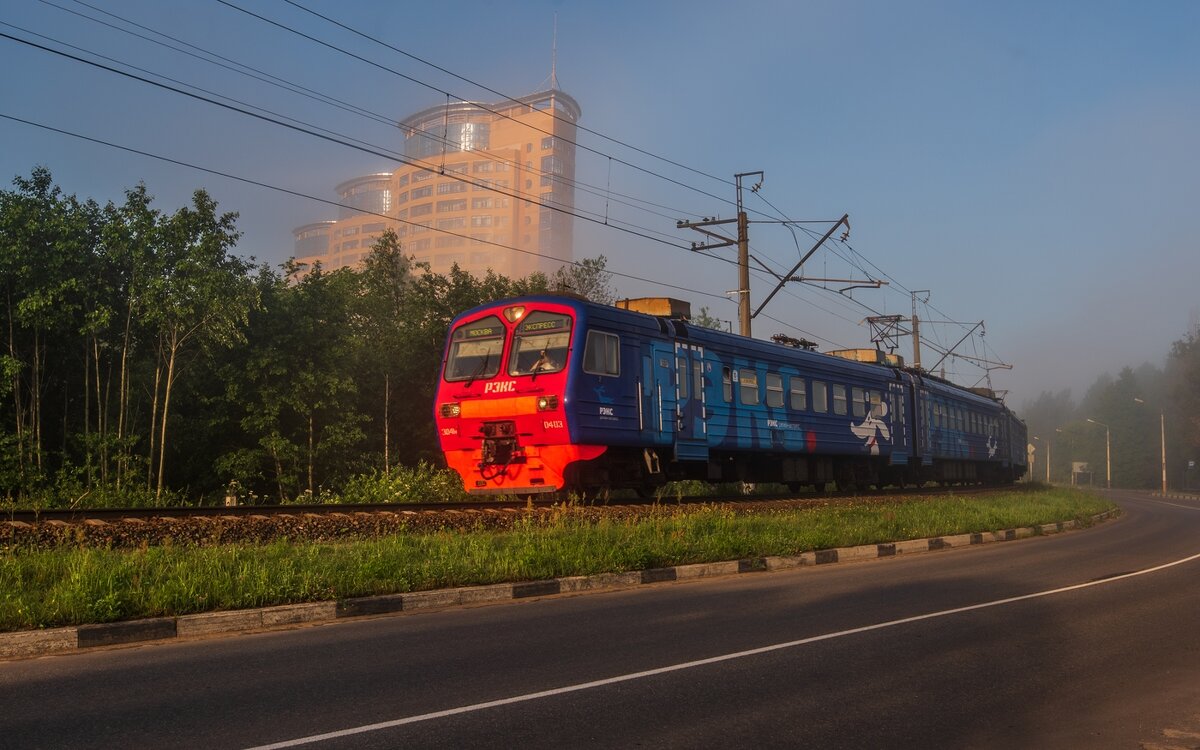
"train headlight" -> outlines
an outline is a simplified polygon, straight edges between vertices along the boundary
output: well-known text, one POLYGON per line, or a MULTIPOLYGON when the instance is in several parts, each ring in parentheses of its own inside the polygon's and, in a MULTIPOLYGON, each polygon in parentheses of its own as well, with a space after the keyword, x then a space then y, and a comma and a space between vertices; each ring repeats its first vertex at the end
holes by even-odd
POLYGON ((443 418, 456 418, 460 416, 461 410, 460 403, 455 402, 441 404, 440 409, 440 413, 443 418))
POLYGON ((553 410, 558 408, 559 400, 556 395, 551 395, 547 396, 540 396, 537 400, 537 407, 538 411, 546 411, 553 410))
POLYGON ((505 318, 511 323, 515 323, 523 317, 526 309, 524 306, 514 306, 503 309, 503 313, 505 318))

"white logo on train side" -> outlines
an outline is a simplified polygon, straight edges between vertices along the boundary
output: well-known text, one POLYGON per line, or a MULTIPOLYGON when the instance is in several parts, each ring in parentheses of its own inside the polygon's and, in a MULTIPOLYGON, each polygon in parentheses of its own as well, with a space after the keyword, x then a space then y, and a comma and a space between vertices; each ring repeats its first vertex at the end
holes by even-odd
POLYGON ((891 441, 890 427, 882 420, 888 413, 887 401, 881 401, 869 411, 861 424, 851 423, 851 431, 855 436, 864 441, 864 445, 871 455, 880 455, 879 441, 891 441), (876 408, 878 408, 879 413, 876 417, 876 408))

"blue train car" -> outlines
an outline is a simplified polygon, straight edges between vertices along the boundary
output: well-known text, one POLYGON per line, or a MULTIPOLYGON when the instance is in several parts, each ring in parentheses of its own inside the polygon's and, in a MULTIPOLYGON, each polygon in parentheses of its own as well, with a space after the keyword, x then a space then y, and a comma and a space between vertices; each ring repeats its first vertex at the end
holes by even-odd
POLYGON ((448 463, 460 472, 470 492, 537 492, 573 487, 631 487, 645 491, 672 479, 693 478, 711 481, 782 482, 792 487, 837 483, 840 488, 916 482, 1010 482, 1024 472, 1023 425, 997 400, 903 368, 861 362, 689 325, 681 316, 656 315, 549 295, 499 301, 464 313, 452 324, 435 413, 448 463), (553 373, 526 372, 517 363, 535 343, 552 341, 562 362, 553 373), (477 358, 487 348, 478 377, 454 376, 477 358), (1012 447, 1018 425, 1022 431, 1020 461, 1012 447))

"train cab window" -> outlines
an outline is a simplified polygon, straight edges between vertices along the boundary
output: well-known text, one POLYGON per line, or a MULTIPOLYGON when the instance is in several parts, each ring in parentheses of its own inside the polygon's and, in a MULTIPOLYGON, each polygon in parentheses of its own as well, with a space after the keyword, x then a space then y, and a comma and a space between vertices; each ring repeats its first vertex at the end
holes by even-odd
POLYGON ((766 395, 766 406, 775 408, 782 407, 784 403, 782 376, 775 373, 767 373, 765 377, 766 395))
POLYGON ((846 386, 835 384, 832 386, 833 404, 833 410, 836 415, 847 415, 847 399, 846 386))
POLYGON ((492 378, 499 372, 506 328, 498 317, 490 316, 480 320, 460 325, 451 335, 451 344, 447 359, 444 378, 449 382, 492 378))
POLYGON ((722 395, 724 402, 728 403, 732 402, 732 372, 730 367, 722 367, 722 395))
POLYGON ((740 385, 739 392, 739 399, 742 404, 747 405, 757 405, 760 401, 760 397, 758 385, 758 375, 756 371, 752 370, 741 370, 739 381, 740 385))
POLYGON ((881 412, 882 394, 877 391, 868 391, 867 395, 869 406, 869 412, 877 418, 883 418, 881 412))
POLYGON ((587 373, 605 376, 618 376, 620 372, 619 349, 619 337, 614 335, 594 330, 588 332, 585 348, 583 368, 587 373))
POLYGON ((798 411, 805 411, 807 408, 807 403, 806 382, 804 378, 798 377, 792 377, 790 380, 790 409, 798 411))
POLYGON ((867 411, 867 403, 866 394, 862 388, 851 388, 851 403, 853 416, 857 418, 865 418, 867 411))
POLYGON ((827 387, 825 382, 814 380, 812 384, 812 411, 819 413, 826 413, 828 409, 827 398, 827 387))
POLYGON ((542 374, 561 371, 566 364, 572 324, 571 318, 565 315, 540 311, 536 311, 527 315, 517 327, 508 365, 508 374, 513 376, 542 374))

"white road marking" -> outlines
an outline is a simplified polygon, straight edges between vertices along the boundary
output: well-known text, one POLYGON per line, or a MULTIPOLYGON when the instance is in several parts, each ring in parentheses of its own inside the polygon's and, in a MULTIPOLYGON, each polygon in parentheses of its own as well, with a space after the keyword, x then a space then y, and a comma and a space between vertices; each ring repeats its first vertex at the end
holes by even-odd
POLYGON ((547 698, 709 665, 754 656, 897 626, 1036 599, 1098 586, 1109 585, 1121 580, 1154 573, 1200 559, 1200 553, 1168 563, 1104 579, 1043 591, 889 621, 761 647, 588 682, 381 722, 254 747, 249 750, 273 750, 315 743, 504 706, 547 698))

